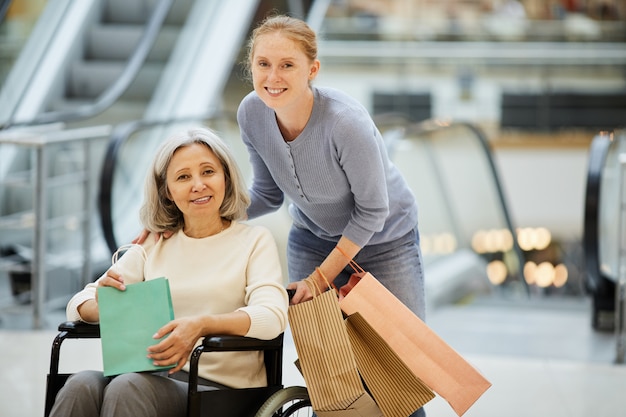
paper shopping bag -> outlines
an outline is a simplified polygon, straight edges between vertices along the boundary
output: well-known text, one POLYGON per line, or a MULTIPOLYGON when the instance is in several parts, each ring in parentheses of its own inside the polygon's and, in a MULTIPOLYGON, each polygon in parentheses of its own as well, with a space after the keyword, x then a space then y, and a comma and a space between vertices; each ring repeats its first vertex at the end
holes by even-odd
POLYGON ((289 307, 288 316, 292 334, 299 360, 299 367, 305 380, 313 408, 319 417, 383 417, 382 412, 365 389, 358 372, 356 363, 336 294, 332 291, 326 291, 310 300, 289 307))
POLYGON ((459 416, 463 415, 492 384, 467 362, 420 319, 369 273, 365 272, 360 280, 340 301, 341 310, 348 316, 359 313, 368 324, 374 329, 416 376, 420 378, 428 387, 447 401, 459 416))
POLYGON ((406 417, 435 397, 432 390, 428 388, 424 382, 414 375, 383 339, 363 318, 359 313, 351 314, 346 320, 347 328, 359 371, 366 385, 385 417, 406 417))
POLYGON ((104 375, 109 376, 131 372, 154 371, 172 368, 173 366, 163 367, 154 365, 151 359, 147 358, 147 348, 160 340, 152 338, 155 332, 174 318, 173 309, 168 280, 163 277, 151 280, 127 285, 123 292, 112 287, 98 287, 98 299, 104 375))

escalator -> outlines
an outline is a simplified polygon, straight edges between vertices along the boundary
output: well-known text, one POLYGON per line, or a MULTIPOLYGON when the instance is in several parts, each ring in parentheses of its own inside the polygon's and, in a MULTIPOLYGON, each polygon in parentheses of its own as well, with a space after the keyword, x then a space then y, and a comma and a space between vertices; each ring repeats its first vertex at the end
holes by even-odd
MULTIPOLYGON (((96 219, 98 212, 73 215, 82 201, 97 198, 97 186, 90 188, 91 196, 83 196, 81 180, 98 178, 108 140, 107 131, 130 120, 186 117, 221 111, 224 90, 236 64, 240 50, 260 3, 256 0, 245 0, 234 2, 196 0, 52 0, 47 3, 2 85, 0 113, 0 275, 15 275, 16 265, 22 272, 25 264, 36 263, 37 239, 33 234, 33 217, 43 203, 47 238, 41 251, 54 253, 57 259, 72 258, 72 262, 62 268, 39 265, 53 285, 36 297, 46 299, 74 292, 84 279, 93 279, 111 260, 96 219), (91 257, 93 276, 77 279, 76 246, 84 245, 77 236, 86 224, 92 230, 91 257), (42 165, 36 148, 20 145, 14 138, 23 136, 49 142, 42 165), (47 202, 40 202, 35 179, 43 165, 49 186, 47 202), (91 138, 67 145, 66 138, 81 135, 91 138)), ((148 158, 162 136, 145 137, 133 158, 139 160, 148 158)), ((127 201, 134 202, 137 188, 131 188, 124 194, 127 201)), ((31 295, 26 293, 25 302, 32 301, 31 295)))
POLYGON ((592 309, 591 324, 594 329, 602 331, 614 331, 616 326, 616 288, 619 277, 620 259, 623 249, 623 218, 624 203, 619 201, 621 187, 623 187, 620 160, 626 152, 626 132, 621 129, 611 133, 606 132, 600 133, 594 137, 589 150, 585 203, 583 244, 585 250, 586 288, 592 299, 592 309))
POLYGON ((140 118, 173 117, 184 112, 199 113, 219 101, 216 92, 225 85, 259 2, 247 0, 238 2, 179 0, 118 0, 86 1, 56 0, 49 2, 0 91, 0 100, 4 104, 0 110, 0 124, 6 128, 12 126, 31 126, 35 124, 85 121, 80 125, 111 124, 140 118), (206 93, 207 99, 187 101, 189 92, 206 93), (199 83, 197 71, 211 69, 211 77, 199 83), (173 109, 173 100, 184 105, 182 110, 173 109), (84 108, 94 107, 90 113, 84 108))

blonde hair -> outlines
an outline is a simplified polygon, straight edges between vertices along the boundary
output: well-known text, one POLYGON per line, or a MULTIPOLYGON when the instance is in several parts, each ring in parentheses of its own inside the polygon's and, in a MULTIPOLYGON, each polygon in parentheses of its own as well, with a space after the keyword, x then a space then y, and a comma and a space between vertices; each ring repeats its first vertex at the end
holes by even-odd
POLYGON ((243 63, 244 67, 244 73, 248 81, 252 79, 251 74, 252 60, 256 43, 259 37, 265 35, 279 32, 299 45, 301 49, 311 62, 316 61, 318 53, 317 38, 316 34, 307 23, 299 19, 285 15, 272 15, 263 20, 253 31, 247 43, 247 54, 246 59, 243 63))
POLYGON ((166 172, 173 155, 178 149, 198 143, 205 146, 213 152, 223 166, 225 178, 225 195, 220 211, 221 217, 227 220, 236 220, 245 218, 250 201, 245 184, 238 166, 228 147, 215 133, 205 128, 196 128, 174 134, 167 138, 158 149, 145 180, 144 201, 140 210, 140 219, 144 227, 152 232, 176 231, 185 226, 182 213, 168 195, 166 172))

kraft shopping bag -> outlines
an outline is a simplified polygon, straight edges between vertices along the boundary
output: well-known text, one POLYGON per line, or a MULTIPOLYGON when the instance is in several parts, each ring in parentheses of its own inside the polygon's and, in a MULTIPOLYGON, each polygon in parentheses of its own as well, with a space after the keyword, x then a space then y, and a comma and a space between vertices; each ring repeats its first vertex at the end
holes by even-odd
POLYGON ((463 415, 491 385, 489 381, 402 303, 377 280, 369 273, 365 273, 360 280, 340 302, 341 308, 347 316, 359 312, 370 326, 382 337, 409 368, 417 376, 429 387, 448 402, 459 416, 463 415))
POLYGON ((160 340, 152 338, 155 332, 174 318, 173 309, 168 280, 163 277, 151 280, 127 285, 125 292, 112 287, 98 287, 98 300, 100 319, 100 327, 104 375, 111 376, 129 372, 158 371, 171 368, 174 366, 155 366, 151 359, 147 358, 147 348, 160 340))
POLYGON ((382 411, 385 417, 406 417, 424 405, 435 397, 433 391, 422 381, 414 375, 383 339, 363 318, 358 312, 347 317, 346 322, 349 336, 356 359, 358 368, 367 388, 382 411))
POLYGON ((463 415, 491 385, 489 381, 431 329, 388 290, 370 273, 365 271, 351 259, 349 264, 355 269, 355 273, 351 278, 351 285, 349 291, 344 290, 339 302, 341 310, 348 316, 359 313, 368 324, 376 331, 412 372, 430 388, 449 403, 458 416, 463 415))
POLYGON ((298 365, 306 382, 313 409, 319 417, 383 417, 382 413, 372 398, 366 391, 358 372, 356 362, 349 339, 345 323, 334 291, 325 291, 311 300, 290 306, 288 310, 288 317, 299 361, 298 365))

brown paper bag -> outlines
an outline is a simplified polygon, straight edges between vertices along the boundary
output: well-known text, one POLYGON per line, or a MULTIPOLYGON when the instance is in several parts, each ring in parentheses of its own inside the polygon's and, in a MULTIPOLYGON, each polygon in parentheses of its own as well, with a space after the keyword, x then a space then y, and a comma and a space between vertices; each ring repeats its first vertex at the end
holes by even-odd
POLYGON ((414 375, 383 339, 363 318, 358 312, 346 318, 348 333, 355 355, 358 368, 365 383, 385 417, 405 417, 409 415, 432 399, 436 396, 421 380, 414 375))
POLYGON ((393 350, 415 375, 421 379, 426 385, 447 401, 459 416, 463 415, 492 384, 486 379, 390 292, 373 276, 366 272, 359 281, 340 301, 340 307, 348 317, 358 312, 393 350))
POLYGON ((288 316, 292 334, 299 359, 299 365, 306 383, 313 408, 319 417, 383 417, 382 413, 370 395, 366 392, 358 372, 356 363, 335 291, 327 291, 309 301, 290 306, 288 310, 288 316))

